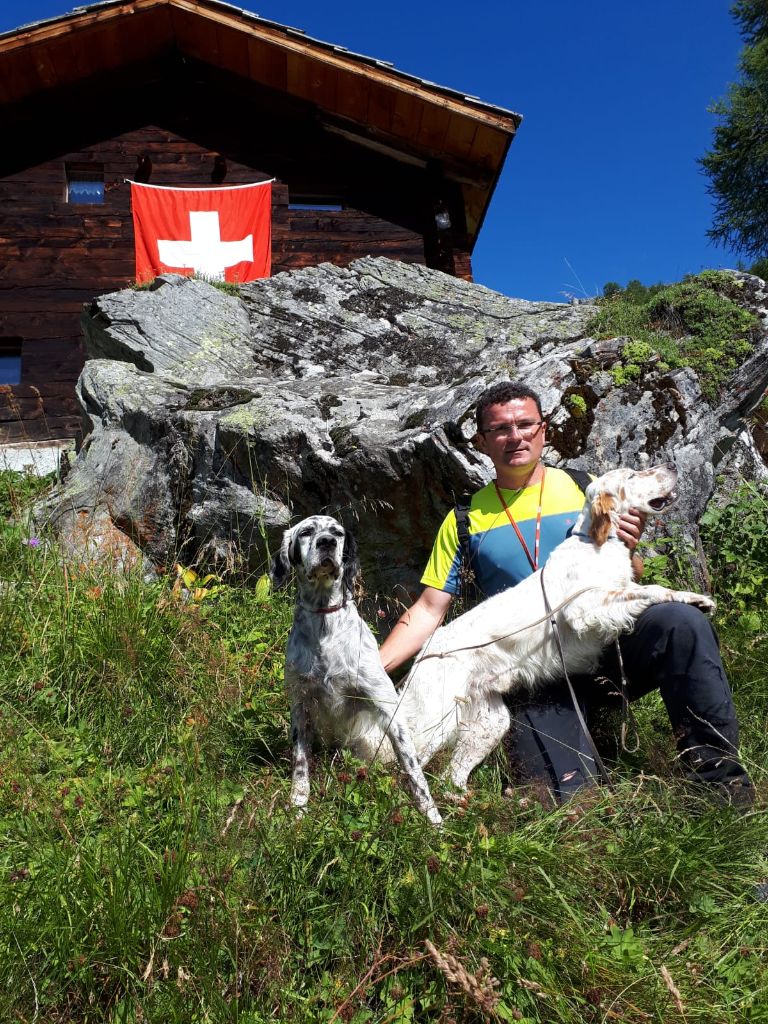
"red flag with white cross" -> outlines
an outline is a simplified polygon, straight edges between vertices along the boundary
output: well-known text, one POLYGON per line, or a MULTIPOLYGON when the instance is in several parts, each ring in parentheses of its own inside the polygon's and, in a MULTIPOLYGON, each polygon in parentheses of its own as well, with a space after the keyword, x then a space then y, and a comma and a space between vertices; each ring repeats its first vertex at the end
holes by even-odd
POLYGON ((164 187, 131 182, 131 198, 135 238, 136 282, 143 285, 162 273, 196 274, 207 279, 240 283, 271 276, 271 181, 256 184, 202 189, 164 187))

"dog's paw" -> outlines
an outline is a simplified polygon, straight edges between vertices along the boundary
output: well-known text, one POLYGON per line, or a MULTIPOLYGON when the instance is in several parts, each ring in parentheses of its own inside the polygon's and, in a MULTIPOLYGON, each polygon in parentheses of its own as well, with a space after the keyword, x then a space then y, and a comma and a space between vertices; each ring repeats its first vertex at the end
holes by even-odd
POLYGON ((708 615, 714 614, 716 607, 716 602, 710 597, 706 595, 695 593, 685 592, 685 602, 699 609, 704 613, 708 615))
POLYGON ((295 820, 300 821, 306 816, 308 810, 307 801, 306 799, 293 799, 292 797, 290 804, 289 810, 292 811, 295 820))
POLYGON ((426 816, 430 823, 438 827, 442 827, 443 820, 437 808, 434 805, 426 811, 426 816))

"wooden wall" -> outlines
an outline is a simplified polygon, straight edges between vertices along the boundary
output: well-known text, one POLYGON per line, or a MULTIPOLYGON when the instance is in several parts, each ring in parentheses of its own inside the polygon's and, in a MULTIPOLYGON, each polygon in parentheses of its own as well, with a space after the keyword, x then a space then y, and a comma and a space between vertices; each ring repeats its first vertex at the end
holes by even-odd
MULTIPOLYGON (((226 160, 225 185, 277 177, 273 192, 273 273, 328 261, 342 266, 366 253, 431 265, 470 278, 469 252, 434 236, 434 179, 417 166, 388 159, 319 129, 311 108, 185 61, 184 66, 125 69, 107 80, 88 81, 38 105, 15 111, 0 162, 0 338, 22 337, 22 384, 0 387, 0 441, 76 437, 81 426, 73 388, 85 359, 78 320, 83 305, 95 295, 127 286, 133 281, 134 259, 128 178, 135 177, 140 157, 152 160, 151 184, 192 186, 211 185, 217 156, 226 160), (66 202, 66 164, 103 165, 105 188, 104 205, 73 205, 66 202), (311 200, 343 203, 341 211, 291 210, 289 202, 311 200)), ((448 189, 447 193, 460 241, 461 213, 448 189)))

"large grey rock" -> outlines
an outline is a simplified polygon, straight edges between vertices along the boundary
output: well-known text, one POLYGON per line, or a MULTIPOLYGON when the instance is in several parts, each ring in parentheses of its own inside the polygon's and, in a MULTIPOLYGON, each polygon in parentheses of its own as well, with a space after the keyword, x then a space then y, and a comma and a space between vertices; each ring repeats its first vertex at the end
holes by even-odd
MULTIPOLYGON (((737 372, 715 409, 704 400, 692 370, 650 372, 640 384, 617 387, 609 369, 619 359, 625 338, 599 342, 587 335, 593 306, 518 301, 426 268, 366 257, 343 269, 327 265, 284 274, 243 287, 236 297, 201 281, 171 276, 158 279, 149 291, 126 290, 97 298, 83 313, 88 359, 77 388, 89 432, 69 477, 47 505, 49 520, 65 538, 90 514, 102 525, 105 514, 155 564, 209 562, 260 569, 290 520, 324 510, 357 524, 369 590, 405 599, 413 591, 438 524, 458 494, 487 481, 491 465, 471 447, 473 402, 487 385, 501 379, 521 378, 539 390, 550 424, 550 461, 599 471, 620 464, 638 467, 673 457, 681 469, 681 499, 675 515, 690 536, 712 492, 718 466, 748 465, 751 475, 766 476, 765 466, 743 424, 768 384, 768 331, 762 331, 750 360, 737 372)), ((759 279, 743 276, 745 301, 768 318, 766 287, 759 279)))

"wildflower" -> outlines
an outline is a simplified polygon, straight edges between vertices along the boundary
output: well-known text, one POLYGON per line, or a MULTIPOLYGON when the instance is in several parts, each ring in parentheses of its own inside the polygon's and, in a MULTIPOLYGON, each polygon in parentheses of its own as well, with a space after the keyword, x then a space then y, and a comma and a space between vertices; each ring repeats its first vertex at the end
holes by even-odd
POLYGON ((194 890, 187 890, 176 902, 177 909, 183 907, 192 911, 196 910, 199 904, 199 899, 194 890))
POLYGON ((356 776, 357 781, 365 781, 368 776, 368 771, 366 767, 361 767, 357 769, 356 776))
POLYGON ((35 682, 33 686, 33 690, 38 691, 42 690, 44 687, 44 682, 37 680, 39 681, 35 682))
POLYGON ((23 545, 33 548, 38 548, 41 544, 41 540, 37 537, 33 536, 22 541, 23 545))
POLYGON ((484 903, 479 905, 475 909, 475 913, 478 918, 483 919, 487 918, 489 913, 489 906, 484 903))
POLYGON ((362 830, 355 829, 350 832, 350 837, 352 841, 357 842, 361 840, 363 835, 362 830))
POLYGON ((390 818, 391 823, 397 825, 402 824, 404 819, 401 811, 396 809, 391 813, 390 818))
POLYGON ((102 588, 98 586, 93 586, 86 591, 86 596, 91 600, 95 600, 99 599, 102 595, 102 588))
POLYGON ((74 799, 74 806, 78 809, 82 809, 85 803, 84 799, 81 795, 77 795, 74 799))
POLYGON ((440 869, 440 863, 437 857, 431 856, 427 858, 426 864, 428 872, 433 875, 438 873, 440 869))
POLYGON ((179 913, 172 913, 166 922, 162 932, 162 937, 167 938, 173 938, 178 936, 181 931, 179 913))
POLYGON ((352 777, 349 773, 345 771, 340 771, 337 776, 338 781, 342 784, 348 783, 352 781, 352 777))
POLYGON ((600 1007, 603 996, 602 990, 596 987, 591 987, 585 990, 584 995, 586 999, 591 1005, 600 1007))

